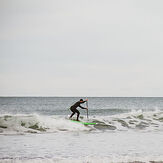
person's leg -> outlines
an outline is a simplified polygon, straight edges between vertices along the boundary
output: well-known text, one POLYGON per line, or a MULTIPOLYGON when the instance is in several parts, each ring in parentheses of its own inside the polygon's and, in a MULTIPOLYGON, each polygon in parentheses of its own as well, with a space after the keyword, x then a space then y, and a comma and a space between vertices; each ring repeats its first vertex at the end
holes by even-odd
POLYGON ((70 115, 69 119, 72 118, 73 114, 74 115, 76 111, 76 109, 72 107, 70 109, 72 112, 71 117, 70 115))
POLYGON ((73 117, 72 116, 76 113, 74 111, 69 118, 69 119, 73 117))
POLYGON ((76 111, 77 115, 77 121, 79 121, 79 117, 80 113, 77 109, 76 111))

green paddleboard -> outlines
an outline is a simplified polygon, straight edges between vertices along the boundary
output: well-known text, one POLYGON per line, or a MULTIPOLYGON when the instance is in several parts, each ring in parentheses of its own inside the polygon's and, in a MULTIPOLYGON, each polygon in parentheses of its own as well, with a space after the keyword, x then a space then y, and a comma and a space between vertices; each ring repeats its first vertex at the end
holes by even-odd
POLYGON ((96 125, 96 123, 90 122, 85 122, 73 120, 70 121, 74 122, 79 123, 86 125, 96 125))

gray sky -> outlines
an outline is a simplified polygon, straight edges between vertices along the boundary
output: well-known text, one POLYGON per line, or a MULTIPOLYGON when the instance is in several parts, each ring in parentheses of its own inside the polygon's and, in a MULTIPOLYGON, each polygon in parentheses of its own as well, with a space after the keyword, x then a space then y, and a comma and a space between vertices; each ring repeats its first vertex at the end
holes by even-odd
POLYGON ((0 96, 163 96, 163 0, 0 0, 0 96))

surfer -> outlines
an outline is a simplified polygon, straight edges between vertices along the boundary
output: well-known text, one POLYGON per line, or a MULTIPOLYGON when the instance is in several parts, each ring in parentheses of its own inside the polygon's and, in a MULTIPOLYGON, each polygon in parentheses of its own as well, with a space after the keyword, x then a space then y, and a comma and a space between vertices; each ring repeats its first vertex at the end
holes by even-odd
POLYGON ((76 112, 77 114, 77 121, 79 121, 79 117, 80 113, 77 109, 77 107, 79 107, 83 109, 87 109, 89 108, 82 107, 80 104, 84 103, 88 101, 87 98, 84 102, 83 99, 79 99, 81 100, 75 103, 75 104, 70 107, 70 109, 72 112, 71 116, 68 118, 72 118, 72 117, 76 112))

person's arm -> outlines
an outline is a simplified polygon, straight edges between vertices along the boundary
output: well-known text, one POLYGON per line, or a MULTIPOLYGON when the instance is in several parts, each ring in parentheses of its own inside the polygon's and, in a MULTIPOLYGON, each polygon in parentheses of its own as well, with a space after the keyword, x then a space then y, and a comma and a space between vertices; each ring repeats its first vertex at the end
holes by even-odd
POLYGON ((88 108, 82 107, 80 104, 79 107, 83 109, 87 109, 88 108))

